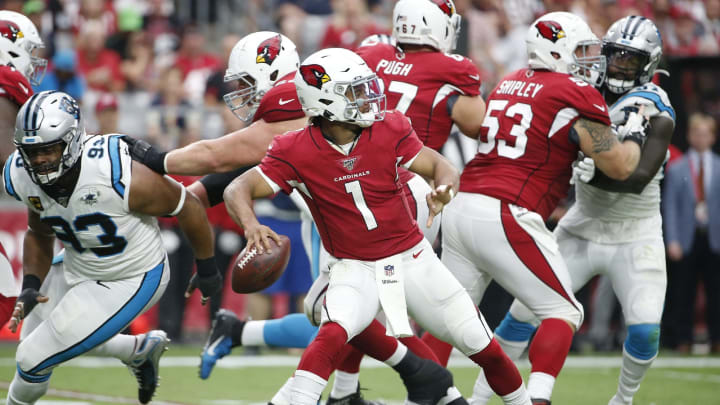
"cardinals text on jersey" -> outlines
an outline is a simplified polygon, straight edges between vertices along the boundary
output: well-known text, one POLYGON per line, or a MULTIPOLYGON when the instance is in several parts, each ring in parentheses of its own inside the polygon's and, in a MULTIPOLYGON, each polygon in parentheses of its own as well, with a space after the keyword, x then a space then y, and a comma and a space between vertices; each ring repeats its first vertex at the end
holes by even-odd
POLYGON ((298 189, 309 206, 325 247, 334 257, 362 260, 376 260, 407 250, 419 243, 423 236, 410 212, 407 200, 397 179, 398 166, 408 167, 423 147, 405 116, 396 111, 387 113, 384 120, 364 129, 355 146, 348 154, 342 153, 330 144, 322 135, 319 128, 312 126, 276 137, 259 168, 267 182, 277 191, 281 190, 289 194, 293 188, 298 189))

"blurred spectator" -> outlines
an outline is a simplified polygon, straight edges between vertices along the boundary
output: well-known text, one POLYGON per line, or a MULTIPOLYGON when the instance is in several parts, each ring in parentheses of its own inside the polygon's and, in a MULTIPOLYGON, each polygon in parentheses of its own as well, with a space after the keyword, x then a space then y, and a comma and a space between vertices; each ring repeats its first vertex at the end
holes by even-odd
POLYGON ((689 9, 681 5, 673 5, 670 9, 671 22, 666 26, 665 36, 663 38, 667 54, 675 56, 687 56, 710 55, 717 54, 719 49, 717 39, 706 28, 689 9))
POLYGON ((225 104, 223 97, 226 94, 234 90, 230 83, 226 83, 224 79, 226 69, 230 54, 234 46, 242 38, 234 34, 229 34, 224 37, 222 41, 223 54, 222 65, 212 73, 208 79, 205 87, 204 102, 205 107, 213 109, 221 116, 224 128, 223 133, 229 133, 244 127, 244 123, 235 116, 225 104))
POLYGON ((705 0, 705 10, 707 21, 706 25, 708 30, 715 39, 720 47, 720 0, 705 0))
POLYGON ((687 137, 690 147, 685 156, 668 168, 662 197, 663 203, 663 218, 668 256, 670 260, 670 278, 668 295, 671 305, 667 310, 671 339, 678 351, 689 353, 693 342, 694 312, 698 278, 703 278, 706 295, 706 318, 712 353, 720 353, 720 295, 716 294, 720 286, 720 272, 717 267, 720 262, 720 180, 720 156, 711 150, 716 140, 716 123, 714 119, 703 114, 696 113, 690 117, 687 137))
POLYGON ((86 87, 84 79, 76 73, 76 55, 74 51, 68 49, 64 49, 56 52, 53 58, 51 67, 47 72, 42 82, 37 86, 32 86, 36 92, 47 90, 59 90, 67 93, 77 100, 82 100, 86 87))
POLYGON ((110 37, 107 42, 107 47, 113 50, 119 54, 122 60, 120 67, 127 85, 127 90, 147 90, 152 89, 151 80, 154 79, 152 72, 152 65, 153 51, 151 45, 147 40, 147 36, 142 30, 142 15, 137 11, 130 8, 122 9, 118 14, 118 32, 110 37))
POLYGON ((390 34, 387 29, 376 24, 369 13, 368 6, 365 0, 331 0, 333 14, 319 48, 338 47, 352 49, 356 48, 362 40, 371 35, 378 34, 390 34))
POLYGON ((205 38, 196 25, 188 25, 183 29, 180 47, 176 56, 175 66, 181 71, 183 83, 189 100, 195 102, 195 104, 200 104, 204 93, 207 80, 211 73, 221 65, 221 63, 217 56, 207 51, 205 38))
POLYGON ((95 116, 99 127, 98 134, 110 134, 118 132, 118 102, 116 96, 111 93, 104 93, 99 96, 97 103, 95 105, 95 116))
POLYGON ((333 10, 330 5, 330 0, 275 0, 275 10, 276 22, 281 32, 293 41, 296 45, 300 55, 307 55, 315 51, 324 33, 323 29, 325 26, 327 17, 332 14, 333 10))
POLYGON ((162 150, 169 150, 181 147, 198 139, 198 133, 199 117, 185 96, 182 84, 182 72, 177 68, 169 68, 160 77, 159 89, 146 116, 148 141, 157 146, 162 150))
POLYGON ((120 67, 121 61, 120 57, 116 52, 105 47, 105 42, 106 38, 105 31, 100 22, 96 21, 89 21, 83 25, 83 30, 79 35, 77 39, 77 56, 78 70, 85 78, 90 88, 107 92, 116 92, 124 90, 125 84, 122 72, 120 67))
POLYGON ((105 35, 111 35, 116 31, 117 27, 116 17, 112 1, 100 0, 80 0, 79 5, 79 9, 77 2, 64 2, 67 11, 71 18, 73 28, 76 33, 81 33, 84 29, 86 24, 91 23, 99 23, 103 28, 105 35))

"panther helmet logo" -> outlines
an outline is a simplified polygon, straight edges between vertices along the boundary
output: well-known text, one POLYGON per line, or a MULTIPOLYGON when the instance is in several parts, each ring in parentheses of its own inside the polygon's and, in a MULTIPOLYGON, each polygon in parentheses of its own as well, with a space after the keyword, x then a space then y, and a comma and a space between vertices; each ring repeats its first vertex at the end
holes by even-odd
POLYGON ((305 82, 310 85, 319 89, 321 89, 323 84, 331 80, 329 76, 321 65, 315 64, 309 65, 304 65, 300 67, 300 72, 305 82))
POLYGON ((272 64, 279 54, 281 50, 281 36, 278 34, 267 39, 260 43, 257 49, 256 63, 265 63, 269 65, 273 65, 272 64))
POLYGON ((16 42, 18 38, 23 38, 24 36, 18 25, 11 21, 5 20, 0 20, 0 36, 9 39, 12 43, 16 42))
POLYGON ((540 34, 545 38, 555 43, 558 39, 565 38, 566 35, 560 24, 554 21, 539 21, 535 26, 540 34))

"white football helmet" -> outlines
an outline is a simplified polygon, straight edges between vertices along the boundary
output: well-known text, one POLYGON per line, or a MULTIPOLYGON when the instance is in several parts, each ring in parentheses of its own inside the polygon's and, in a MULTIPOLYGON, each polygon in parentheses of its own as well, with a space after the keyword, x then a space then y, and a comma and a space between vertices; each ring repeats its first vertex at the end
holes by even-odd
POLYGON ((452 0, 401 0, 396 3, 393 13, 393 35, 400 44, 428 45, 442 52, 452 52, 455 48, 460 28, 461 18, 457 13, 452 0))
POLYGON ((373 46, 381 43, 395 47, 397 45, 397 41, 395 37, 385 34, 373 34, 363 39, 358 47, 373 46))
POLYGON ((622 94, 639 85, 645 84, 652 79, 662 56, 662 40, 658 29, 652 21, 642 16, 627 16, 613 23, 603 38, 602 45, 602 52, 607 59, 608 66, 613 68, 614 72, 608 72, 605 86, 613 93, 622 94), (613 77, 614 74, 620 77, 613 77))
POLYGON ((55 183, 59 178, 76 164, 83 151, 84 128, 81 121, 80 110, 77 101, 67 94, 59 91, 43 91, 32 96, 19 110, 16 120, 14 138, 14 143, 22 157, 24 166, 33 181, 40 185, 49 185, 55 183), (63 153, 57 161, 33 165, 31 158, 49 147, 53 147, 59 144, 63 145, 63 153))
POLYGON ((299 57, 294 43, 284 35, 267 31, 261 31, 246 36, 239 41, 232 50, 229 58, 228 65, 224 78, 224 82, 239 81, 239 89, 224 95, 224 101, 234 114, 243 121, 250 121, 253 117, 263 96, 274 84, 278 79, 296 70, 299 65, 299 57))
POLYGON ((22 14, 13 11, 5 10, 0 10, 0 36, 6 39, 16 46, 12 46, 5 41, 0 41, 0 63, 11 64, 20 72, 34 85, 38 85, 44 77, 47 65, 47 60, 36 55, 38 49, 44 48, 44 43, 35 26, 30 19, 22 14))
POLYGON ((566 12, 552 12, 540 17, 530 26, 526 38, 529 66, 533 69, 547 69, 556 72, 570 74, 598 87, 603 83, 605 75, 606 61, 605 57, 600 54, 600 41, 590 28, 586 22, 576 15, 566 12), (592 53, 594 47, 597 48, 597 55, 592 53))
POLYGON ((385 96, 382 92, 377 76, 368 66, 360 56, 349 50, 338 48, 328 48, 314 53, 304 60, 295 76, 294 80, 299 100, 306 114, 310 117, 320 116, 331 121, 345 122, 363 127, 367 127, 384 118, 386 102, 385 96))

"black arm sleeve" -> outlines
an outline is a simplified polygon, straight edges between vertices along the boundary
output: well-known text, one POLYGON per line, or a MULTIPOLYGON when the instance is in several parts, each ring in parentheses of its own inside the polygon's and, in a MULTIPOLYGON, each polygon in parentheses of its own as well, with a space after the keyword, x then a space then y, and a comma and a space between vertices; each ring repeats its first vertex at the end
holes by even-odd
POLYGON ((248 170, 253 168, 256 166, 247 166, 227 172, 207 175, 203 177, 199 180, 205 188, 210 206, 212 207, 223 202, 223 193, 226 187, 237 177, 241 175, 248 170))
POLYGON ((647 139, 642 150, 642 154, 640 160, 636 169, 629 178, 623 181, 614 180, 607 176, 598 169, 589 184, 607 191, 633 193, 637 194, 641 193, 657 172, 665 160, 666 155, 673 131, 674 127, 674 123, 671 119, 662 117, 656 117, 651 119, 647 139))

